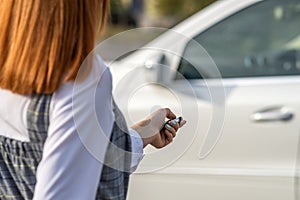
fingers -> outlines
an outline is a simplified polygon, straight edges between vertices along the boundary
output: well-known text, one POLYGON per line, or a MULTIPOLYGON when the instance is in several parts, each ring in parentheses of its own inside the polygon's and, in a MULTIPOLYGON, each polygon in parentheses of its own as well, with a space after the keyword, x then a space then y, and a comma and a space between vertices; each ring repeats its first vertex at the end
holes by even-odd
POLYGON ((165 136, 163 136, 165 139, 165 145, 164 143, 163 147, 173 142, 173 140, 176 136, 176 133, 180 127, 181 128, 185 123, 186 125, 186 121, 184 120, 183 120, 179 123, 175 120, 170 120, 165 124, 162 134, 165 136))
POLYGON ((177 124, 170 122, 166 124, 165 127, 166 130, 171 133, 174 138, 176 135, 176 133, 179 127, 179 125, 180 124, 176 123, 177 124))
POLYGON ((177 130, 181 127, 180 124, 182 123, 179 123, 175 120, 171 120, 167 121, 167 123, 168 124, 174 128, 176 132, 177 131, 179 131, 177 130))
POLYGON ((166 113, 166 118, 171 119, 177 118, 176 117, 176 115, 168 108, 164 108, 164 109, 166 113))
POLYGON ((176 133, 178 130, 180 128, 186 124, 186 120, 181 120, 183 121, 178 122, 175 120, 176 116, 169 108, 165 108, 161 110, 164 110, 166 118, 170 119, 165 125, 163 131, 165 138, 168 143, 170 143, 172 142, 174 137, 176 137, 176 133))
POLYGON ((164 132, 164 133, 166 137, 167 144, 171 143, 173 140, 174 136, 173 135, 169 130, 165 129, 164 132))
POLYGON ((165 126, 165 129, 169 131, 168 132, 172 134, 174 138, 176 136, 176 132, 179 131, 177 130, 186 124, 186 120, 183 120, 179 123, 174 120, 171 120, 167 122, 165 126))

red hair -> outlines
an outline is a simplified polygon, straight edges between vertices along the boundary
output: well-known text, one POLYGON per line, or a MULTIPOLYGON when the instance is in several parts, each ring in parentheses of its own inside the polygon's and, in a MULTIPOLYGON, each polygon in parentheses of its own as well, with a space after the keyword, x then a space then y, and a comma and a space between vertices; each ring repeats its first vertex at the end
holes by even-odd
POLYGON ((75 80, 78 71, 82 62, 94 47, 96 38, 98 31, 105 25, 107 9, 109 4, 109 0, 0 0, 0 87, 19 94, 46 93, 54 93, 63 82, 75 80))

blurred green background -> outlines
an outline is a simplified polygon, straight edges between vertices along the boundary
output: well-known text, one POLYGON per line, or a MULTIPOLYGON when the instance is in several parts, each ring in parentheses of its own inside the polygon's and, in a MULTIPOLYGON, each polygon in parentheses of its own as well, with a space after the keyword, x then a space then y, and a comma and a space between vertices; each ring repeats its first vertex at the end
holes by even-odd
POLYGON ((160 27, 169 28, 175 25, 179 22, 198 11, 204 8, 217 0, 111 0, 111 18, 110 16, 107 32, 107 36, 129 29, 137 27, 160 27))
POLYGON ((189 16, 211 4, 217 0, 111 0, 111 11, 106 30, 99 37, 98 43, 105 41, 105 50, 101 49, 101 55, 104 60, 111 60, 115 59, 115 56, 128 49, 135 49, 143 46, 156 37, 161 34, 169 28, 172 27, 189 16), (163 29, 154 29, 142 31, 141 29, 138 31, 132 30, 135 28, 141 28, 143 27, 159 27, 163 29))

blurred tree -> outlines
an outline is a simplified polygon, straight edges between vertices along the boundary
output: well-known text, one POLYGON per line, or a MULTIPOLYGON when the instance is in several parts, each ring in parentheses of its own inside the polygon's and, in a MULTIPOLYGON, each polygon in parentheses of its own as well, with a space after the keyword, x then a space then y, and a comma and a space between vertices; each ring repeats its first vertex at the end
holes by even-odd
POLYGON ((146 26, 152 26, 169 27, 173 25, 177 22, 182 18, 183 12, 182 8, 184 4, 184 0, 144 0, 145 5, 145 9, 143 15, 143 25, 146 26))
POLYGON ((202 9, 212 3, 216 1, 217 0, 147 0, 145 2, 147 9, 146 13, 147 12, 153 15, 166 16, 180 16, 185 17, 194 13, 202 9))
POLYGON ((183 17, 189 16, 202 9, 206 7, 216 1, 218 0, 185 0, 184 10, 184 14, 185 16, 183 17))
MULTIPOLYGON (((185 1, 181 0, 152 0, 155 10, 157 10, 157 14, 161 16, 178 16, 182 15, 182 8, 184 4, 185 1)), ((150 0, 149 4, 151 2, 150 0)))
POLYGON ((110 3, 111 16, 110 14, 112 24, 115 25, 126 25, 135 27, 138 25, 138 21, 139 21, 143 14, 144 4, 144 0, 111 0, 110 3))
POLYGON ((113 24, 119 24, 122 20, 123 16, 125 12, 125 10, 122 2, 120 1, 122 0, 113 0, 111 1, 110 2, 111 18, 112 25, 113 24))
POLYGON ((111 0, 111 20, 113 24, 121 24, 125 25, 138 26, 142 24, 146 26, 152 26, 150 25, 168 27, 173 25, 177 23, 187 17, 202 9, 217 0, 111 0), (140 23, 143 21, 145 23, 140 23))
POLYGON ((216 1, 217 0, 144 0, 146 9, 144 14, 149 18, 152 19, 156 19, 156 21, 163 22, 166 18, 172 23, 168 25, 171 25, 178 22, 191 15, 207 6, 212 3, 216 1))

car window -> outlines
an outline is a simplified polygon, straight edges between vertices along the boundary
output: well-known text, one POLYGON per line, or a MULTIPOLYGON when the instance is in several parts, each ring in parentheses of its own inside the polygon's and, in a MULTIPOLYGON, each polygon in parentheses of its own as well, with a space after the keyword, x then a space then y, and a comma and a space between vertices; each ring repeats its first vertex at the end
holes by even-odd
MULTIPOLYGON (((300 75, 300 28, 299 24, 300 20, 300 0, 266 0, 244 9, 220 22, 192 39, 198 43, 204 48, 211 57, 217 66, 223 78, 265 76, 296 75, 300 75)), ((187 79, 197 79, 202 78, 201 74, 203 75, 209 66, 205 62, 200 51, 198 46, 191 40, 186 47, 182 57, 177 71, 187 79)), ((205 78, 213 78, 206 74, 205 78)))

